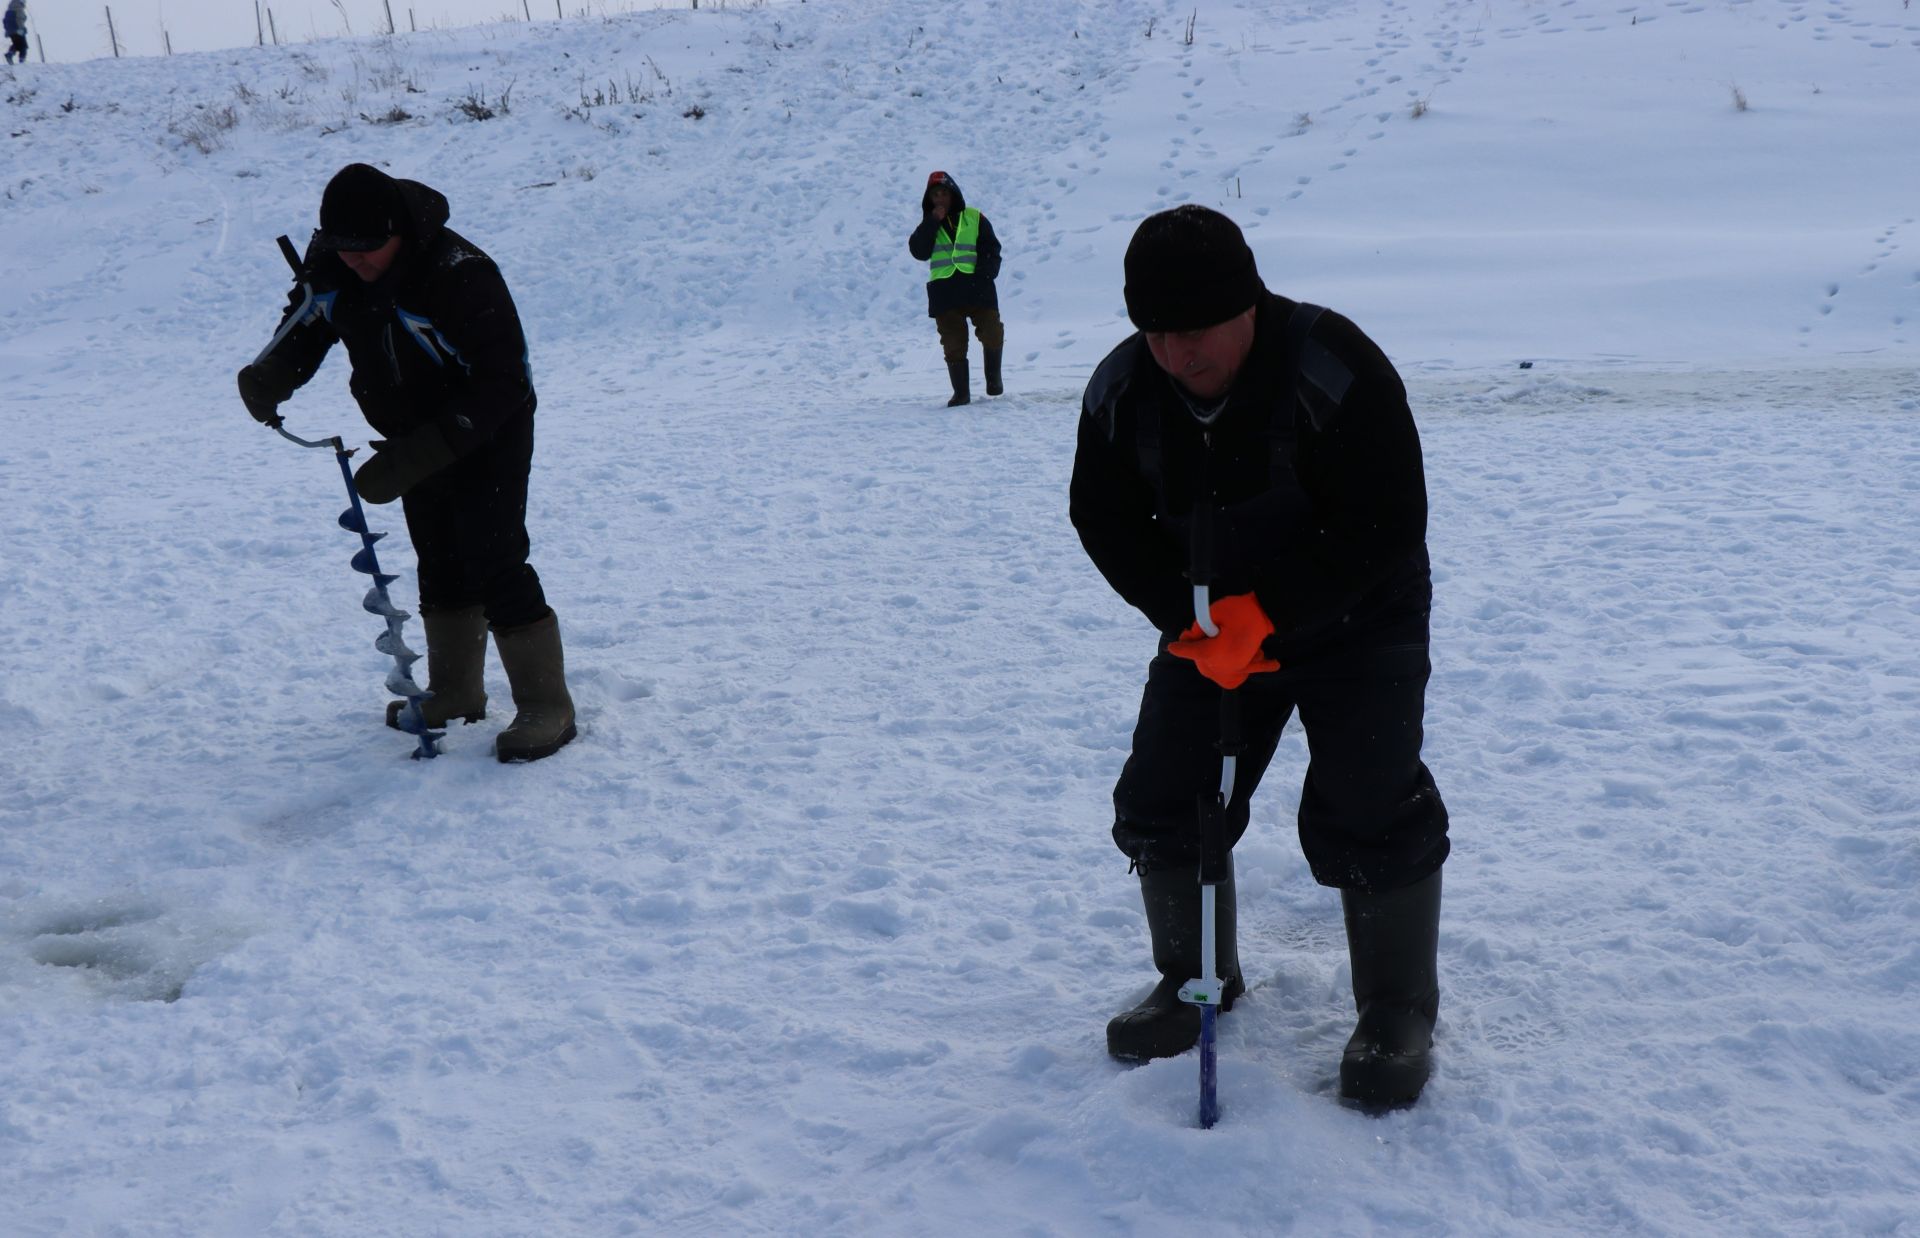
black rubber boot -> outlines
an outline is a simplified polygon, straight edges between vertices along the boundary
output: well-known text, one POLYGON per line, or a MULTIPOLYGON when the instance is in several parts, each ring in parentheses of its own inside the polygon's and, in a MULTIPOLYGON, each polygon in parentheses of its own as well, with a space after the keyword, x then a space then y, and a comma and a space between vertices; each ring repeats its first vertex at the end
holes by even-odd
MULTIPOLYGON (((443 729, 453 720, 470 723, 484 719, 487 699, 484 687, 484 669, 488 627, 482 606, 477 605, 463 609, 423 611, 421 616, 427 645, 428 687, 433 695, 421 703, 421 711, 429 728, 443 729)), ((406 701, 393 701, 387 705, 386 725, 399 730, 398 719, 406 701)))
POLYGON ((576 734, 574 707, 564 680, 564 657, 556 615, 550 609, 544 618, 523 626, 494 630, 494 638, 510 683, 517 712, 513 722, 496 738, 496 756, 500 762, 525 762, 545 758, 572 740, 576 734))
MULTIPOLYGON (((1109 1053, 1118 1060, 1133 1063, 1181 1055, 1198 1041, 1201 1022, 1199 1007, 1179 1000, 1178 989, 1201 974, 1201 891, 1197 864, 1180 868, 1139 874, 1144 906, 1152 940, 1154 965, 1163 977, 1143 1002, 1111 1019, 1107 1028, 1109 1053)), ((1245 991, 1237 954, 1235 890, 1230 856, 1226 879, 1216 887, 1216 965, 1222 985, 1222 1013, 1245 991)))
POLYGON ((1431 1074, 1432 1038, 1438 1010, 1437 949, 1442 882, 1439 870, 1411 887, 1381 893, 1342 891, 1358 1024, 1344 1052, 1340 1070, 1340 1096, 1363 1109, 1381 1111, 1413 1105, 1431 1074))
POLYGON ((968 362, 963 358, 957 361, 948 361, 947 366, 954 393, 948 402, 949 407, 970 404, 968 362))
POLYGON ((984 361, 985 391, 988 396, 998 396, 1003 394, 1002 367, 1003 349, 985 349, 983 357, 984 361))

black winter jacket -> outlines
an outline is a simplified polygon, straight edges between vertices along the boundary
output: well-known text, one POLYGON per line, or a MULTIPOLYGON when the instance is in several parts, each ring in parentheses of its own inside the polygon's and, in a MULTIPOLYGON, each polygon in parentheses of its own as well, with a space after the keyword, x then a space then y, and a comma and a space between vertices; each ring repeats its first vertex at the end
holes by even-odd
MULTIPOLYGON (((944 279, 927 281, 929 317, 963 308, 982 307, 997 308, 996 280, 1001 264, 1001 246, 987 218, 983 213, 980 217, 975 271, 970 274, 958 272, 944 279)), ((952 195, 949 218, 944 224, 931 216, 931 185, 922 197, 923 220, 909 238, 909 251, 916 260, 925 262, 931 259, 939 231, 955 220, 967 205, 958 184, 949 179, 947 183, 952 195)))
POLYGON ((1286 664, 1340 637, 1430 606, 1431 586, 1425 539, 1427 504, 1420 444, 1401 380, 1384 353, 1347 318, 1326 310, 1301 349, 1298 383, 1287 364, 1285 332, 1295 302, 1269 293, 1258 305, 1253 347, 1216 422, 1204 428, 1136 332, 1099 365, 1084 396, 1071 489, 1071 519, 1089 556, 1115 590, 1169 637, 1193 624, 1192 582, 1188 578, 1192 516, 1202 492, 1215 511, 1213 598, 1253 591, 1277 629, 1266 651, 1286 664), (1143 451, 1142 426, 1157 421, 1157 447, 1143 451))
MULTIPOLYGON (((438 424, 456 456, 463 456, 491 440, 498 430, 517 418, 531 416, 536 405, 524 335, 514 302, 496 265, 483 251, 447 227, 448 203, 442 194, 416 181, 398 180, 410 220, 395 266, 377 282, 365 283, 332 252, 308 250, 306 260, 315 298, 303 317, 257 366, 274 386, 273 394, 282 401, 311 378, 336 340, 345 344, 352 369, 349 387, 368 421, 383 437, 396 438, 430 423, 438 424)), ((302 294, 296 287, 281 326, 298 310, 302 294)))

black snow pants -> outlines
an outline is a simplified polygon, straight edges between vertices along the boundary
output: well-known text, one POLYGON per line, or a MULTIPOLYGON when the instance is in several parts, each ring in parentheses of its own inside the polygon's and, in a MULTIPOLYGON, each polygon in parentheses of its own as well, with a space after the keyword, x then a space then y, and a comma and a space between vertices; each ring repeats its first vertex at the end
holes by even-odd
MULTIPOLYGON (((1425 689, 1430 674, 1428 614, 1415 613, 1368 633, 1345 638, 1332 648, 1277 672, 1254 675, 1238 690, 1246 749, 1239 759, 1227 821, 1229 844, 1237 843, 1248 827, 1250 800, 1272 758, 1285 724, 1297 709, 1310 755, 1298 810, 1299 840, 1316 882, 1338 888, 1386 892, 1413 884, 1439 868, 1449 854, 1448 815, 1429 770, 1420 759, 1425 689)), ((1151 662, 1130 756, 1115 789, 1114 841, 1142 870, 1153 871, 1198 863, 1196 795, 1219 791, 1219 689, 1188 662, 1163 651, 1151 662)))
POLYGON ((533 445, 533 417, 527 414, 505 425, 491 441, 420 483, 403 497, 403 508, 418 561, 421 610, 457 610, 480 604, 493 628, 515 627, 543 619, 548 609, 539 577, 529 562, 530 544, 525 521, 528 483, 533 445))

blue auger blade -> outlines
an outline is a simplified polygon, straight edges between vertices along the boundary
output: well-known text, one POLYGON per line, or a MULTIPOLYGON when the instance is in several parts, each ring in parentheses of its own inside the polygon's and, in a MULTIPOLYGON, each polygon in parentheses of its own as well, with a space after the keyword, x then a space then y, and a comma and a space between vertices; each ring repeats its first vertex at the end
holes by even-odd
POLYGON ((419 701, 410 699, 395 720, 397 728, 406 733, 418 736, 424 735, 430 739, 438 739, 444 735, 444 731, 434 731, 428 727, 420 710, 419 701))
MULTIPOLYGON (((394 605, 384 592, 384 581, 369 589, 363 600, 363 609, 373 614, 390 618, 404 620, 411 617, 409 612, 401 610, 394 605)), ((388 577, 389 581, 396 578, 388 577)))
POLYGON ((426 724, 417 700, 410 699, 396 720, 396 724, 399 729, 416 737, 417 749, 409 755, 413 759, 431 759, 439 756, 438 741, 444 738, 446 731, 430 729, 426 724))
POLYGON ((423 691, 407 671, 396 667, 388 672, 385 683, 389 691, 395 695, 411 698, 423 696, 423 691))
MULTIPOLYGON (((375 552, 371 546, 365 546, 352 557, 352 566, 355 571, 379 577, 383 575, 379 569, 375 552)), ((388 583, 398 577, 387 575, 379 583, 388 583)))
POLYGON ((338 519, 338 524, 344 529, 351 532, 365 534, 367 530, 363 515, 358 509, 351 507, 342 512, 338 519))
POLYGON ((374 646, 378 652, 389 655, 409 666, 421 656, 406 646, 403 638, 393 631, 389 630, 381 633, 376 639, 374 646))

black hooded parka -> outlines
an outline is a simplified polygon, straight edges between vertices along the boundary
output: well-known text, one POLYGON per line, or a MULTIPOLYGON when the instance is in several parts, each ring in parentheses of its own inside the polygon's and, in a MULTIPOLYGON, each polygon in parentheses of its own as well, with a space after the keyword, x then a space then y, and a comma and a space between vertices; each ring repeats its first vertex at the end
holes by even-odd
MULTIPOLYGON (((336 340, 345 344, 352 368, 350 389, 370 425, 385 438, 399 438, 431 422, 438 425, 457 458, 471 453, 517 419, 532 417, 536 404, 524 334, 513 299, 496 265, 482 250, 446 226, 450 208, 444 195, 417 181, 396 179, 407 221, 394 267, 378 281, 365 283, 332 252, 310 249, 305 257, 315 298, 303 317, 257 366, 282 400, 311 378, 336 340)), ((296 288, 286 315, 297 312, 301 295, 296 288)))
POLYGON ((446 226, 449 202, 442 194, 413 180, 393 181, 403 207, 402 244, 393 267, 377 281, 364 282, 331 251, 311 246, 305 258, 314 299, 302 311, 303 293, 297 288, 282 321, 283 336, 254 367, 275 400, 284 400, 312 377, 335 342, 344 343, 351 364, 350 389, 371 427, 388 440, 431 429, 443 436, 455 461, 418 482, 401 497, 418 564, 422 611, 482 606, 496 630, 531 624, 548 613, 543 587, 532 564, 525 518, 536 403, 524 334, 513 299, 497 266, 482 250, 446 226))
MULTIPOLYGON (((996 279, 1001 266, 1002 248, 987 217, 980 214, 975 269, 971 274, 958 272, 945 278, 927 281, 928 316, 933 318, 958 309, 981 307, 997 308, 996 279)), ((928 262, 932 257, 940 231, 951 226, 967 206, 961 188, 949 177, 944 183, 952 194, 948 221, 937 221, 932 217, 931 183, 922 195, 923 220, 909 238, 909 251, 917 261, 928 262)))

